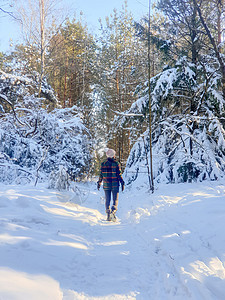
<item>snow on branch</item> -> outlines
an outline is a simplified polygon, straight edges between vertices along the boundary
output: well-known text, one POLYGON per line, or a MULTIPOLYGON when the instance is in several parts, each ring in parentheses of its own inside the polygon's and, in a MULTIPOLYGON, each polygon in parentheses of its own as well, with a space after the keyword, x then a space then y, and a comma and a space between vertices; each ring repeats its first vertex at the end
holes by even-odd
POLYGON ((126 117, 144 117, 144 115, 143 114, 133 113, 129 113, 123 112, 113 111, 113 110, 111 111, 118 115, 126 117))

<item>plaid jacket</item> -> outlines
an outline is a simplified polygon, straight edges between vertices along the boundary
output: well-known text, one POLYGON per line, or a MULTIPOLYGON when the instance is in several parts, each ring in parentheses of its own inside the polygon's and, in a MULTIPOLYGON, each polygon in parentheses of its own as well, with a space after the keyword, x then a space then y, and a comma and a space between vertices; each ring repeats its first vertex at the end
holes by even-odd
POLYGON ((98 184, 99 183, 100 185, 103 180, 103 189, 106 190, 119 190, 119 183, 120 181, 121 185, 124 185, 124 181, 122 177, 121 172, 120 164, 112 158, 109 158, 103 162, 102 161, 101 168, 98 184))

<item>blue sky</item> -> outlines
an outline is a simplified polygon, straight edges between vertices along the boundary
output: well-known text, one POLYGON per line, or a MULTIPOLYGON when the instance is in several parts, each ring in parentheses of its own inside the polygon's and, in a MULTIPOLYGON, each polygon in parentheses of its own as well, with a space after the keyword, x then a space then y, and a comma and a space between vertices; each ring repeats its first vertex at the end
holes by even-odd
MULTIPOLYGON (((97 19, 102 18, 104 21, 104 18, 112 13, 115 7, 119 11, 124 3, 124 0, 62 0, 62 3, 65 4, 65 7, 69 8, 70 14, 73 15, 79 16, 81 10, 83 13, 83 20, 87 23, 89 28, 92 33, 97 32, 99 23, 97 19)), ((19 26, 16 22, 2 14, 0 16, 0 51, 6 51, 9 49, 10 39, 17 42, 19 38, 19 26)), ((131 11, 135 18, 138 19, 142 16, 148 12, 148 0, 128 0, 128 10, 131 11)))
MULTIPOLYGON (((98 26, 98 21, 99 17, 104 18, 105 16, 109 16, 113 11, 114 8, 117 8, 117 11, 121 9, 124 2, 123 0, 82 0, 75 0, 74 3, 74 7, 78 9, 76 10, 78 11, 82 10, 86 16, 87 21, 88 21, 92 24, 97 24, 98 26)), ((128 0, 128 9, 132 12, 135 17, 139 17, 148 12, 148 0, 128 0)))

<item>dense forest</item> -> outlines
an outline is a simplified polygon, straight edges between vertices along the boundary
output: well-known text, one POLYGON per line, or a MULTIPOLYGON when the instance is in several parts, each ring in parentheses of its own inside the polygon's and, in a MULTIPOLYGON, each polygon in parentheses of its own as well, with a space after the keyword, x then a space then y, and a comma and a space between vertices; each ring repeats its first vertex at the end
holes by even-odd
MULTIPOLYGON (((87 25, 81 18, 59 18, 56 0, 34 0, 32 1, 13 1, 15 12, 12 17, 22 24, 24 38, 20 44, 14 44, 9 53, 0 53, 0 181, 7 183, 16 182, 21 183, 42 181, 66 174, 73 180, 81 180, 98 173, 98 168, 106 147, 114 148, 123 170, 126 185, 139 178, 149 179, 150 187, 154 191, 153 182, 163 182, 167 183, 215 180, 224 176, 225 170, 225 117, 224 113, 225 95, 224 0, 157 0, 141 20, 135 20, 125 0, 120 10, 114 9, 112 14, 99 22, 99 33, 95 35, 91 34, 87 25)), ((7 13, 2 6, 1 15, 7 13)))

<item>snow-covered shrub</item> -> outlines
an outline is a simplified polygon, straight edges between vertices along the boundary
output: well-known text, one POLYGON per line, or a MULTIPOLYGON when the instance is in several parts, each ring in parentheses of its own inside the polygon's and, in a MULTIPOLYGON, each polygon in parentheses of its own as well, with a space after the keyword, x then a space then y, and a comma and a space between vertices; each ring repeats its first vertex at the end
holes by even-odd
MULTIPOLYGON (((65 168, 72 179, 81 178, 85 176, 90 172, 91 167, 91 138, 82 120, 82 114, 77 107, 67 108, 63 109, 57 108, 50 110, 48 105, 46 105, 46 98, 38 98, 36 94, 30 94, 28 90, 24 88, 22 83, 21 91, 20 98, 15 104, 10 101, 9 94, 3 93, 6 89, 0 89, 0 98, 3 104, 9 105, 7 113, 2 113, 0 120, 0 152, 7 156, 10 160, 11 167, 10 172, 10 182, 14 181, 21 176, 17 171, 22 169, 26 171, 31 181, 38 177, 39 180, 46 180, 52 171, 58 171, 60 165, 65 168), (12 171, 13 166, 15 171, 12 171)), ((9 178, 6 175, 5 163, 1 168, 5 170, 0 172, 0 181, 9 182, 9 178)), ((6 84, 8 84, 8 80, 6 75, 6 84)), ((3 86, 4 79, 1 81, 3 86)))
MULTIPOLYGON (((88 133, 81 120, 80 116, 75 107, 68 109, 56 109, 49 113, 45 109, 41 108, 35 113, 33 109, 25 108, 19 105, 14 108, 20 120, 24 124, 31 124, 33 121, 33 127, 28 130, 26 125, 23 126, 17 122, 11 114, 7 114, 0 119, 0 151, 8 155, 14 162, 14 164, 27 168, 34 176, 41 160, 42 162, 39 175, 40 179, 45 180, 52 171, 58 170, 60 165, 64 166, 72 178, 81 178, 87 174, 90 170, 91 150, 90 138, 88 133)), ((30 101, 35 99, 29 99, 30 101)))

